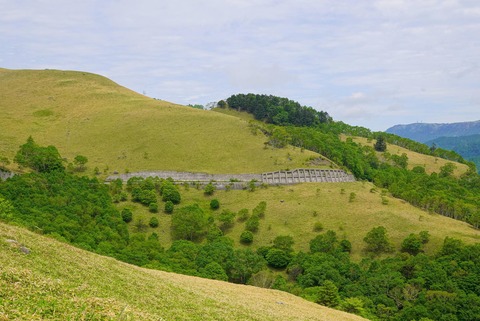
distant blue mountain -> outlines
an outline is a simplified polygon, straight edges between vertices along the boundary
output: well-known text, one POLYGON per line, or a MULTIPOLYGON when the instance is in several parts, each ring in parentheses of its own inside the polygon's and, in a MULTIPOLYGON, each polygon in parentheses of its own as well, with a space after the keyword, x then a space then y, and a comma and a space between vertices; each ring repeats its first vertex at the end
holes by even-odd
POLYGON ((479 171, 480 169, 480 121, 467 122, 442 124, 417 123, 405 125, 396 125, 386 130, 386 132, 394 134, 420 142, 430 146, 434 145, 443 149, 452 150, 456 152, 466 159, 475 163, 479 171))
POLYGON ((387 133, 391 133, 423 143, 427 142, 440 137, 456 137, 480 134, 480 120, 476 121, 455 123, 446 123, 442 124, 436 123, 416 123, 404 125, 396 125, 386 130, 387 133))

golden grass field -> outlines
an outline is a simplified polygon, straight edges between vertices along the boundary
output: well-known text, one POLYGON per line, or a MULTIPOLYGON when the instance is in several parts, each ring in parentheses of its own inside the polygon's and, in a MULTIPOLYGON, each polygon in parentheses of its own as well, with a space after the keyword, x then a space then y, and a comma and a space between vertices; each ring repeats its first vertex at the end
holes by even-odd
POLYGON ((363 318, 321 306, 284 292, 253 287, 146 269, 137 267, 85 251, 23 229, 0 223, 0 320, 153 320, 157 321, 186 320, 248 320, 335 321, 364 320, 363 318), (19 250, 17 245, 9 240, 14 240, 31 250, 30 254, 25 254, 19 250))
MULTIPOLYGON (((363 238, 373 227, 384 226, 397 250, 400 250, 401 242, 411 233, 417 233, 424 230, 430 232, 431 238, 425 249, 427 253, 433 254, 440 248, 446 236, 455 237, 467 243, 480 242, 480 231, 474 229, 467 223, 423 211, 401 200, 384 195, 388 202, 387 206, 382 204, 381 190, 370 191, 375 188, 372 183, 358 182, 354 183, 306 183, 288 186, 271 187, 250 192, 245 190, 217 191, 213 196, 205 196, 203 192, 192 187, 187 191, 180 187, 182 198, 181 206, 197 203, 206 211, 217 217, 224 208, 237 212, 244 207, 251 210, 261 201, 267 201, 266 217, 260 221, 260 229, 255 235, 251 247, 269 246, 277 235, 291 235, 295 241, 295 250, 309 251, 309 241, 320 233, 313 230, 315 222, 321 222, 325 230, 334 230, 340 239, 347 238, 352 244, 352 258, 358 260, 364 255, 362 251, 364 246, 363 238), (212 198, 218 199, 221 205, 219 210, 211 211, 209 205, 212 198), (355 193, 355 199, 350 203, 350 193, 355 193)), ((148 231, 158 233, 162 246, 167 247, 171 244, 170 229, 171 216, 162 212, 164 203, 160 203, 161 213, 155 214, 149 213, 147 208, 139 204, 127 202, 119 205, 119 208, 130 207, 134 212, 134 222, 129 224, 131 231, 135 232, 134 223, 136 219, 143 219, 146 224, 152 216, 157 216, 160 222, 159 227, 148 231)), ((237 246, 242 246, 239 241, 240 234, 244 229, 244 223, 236 222, 234 227, 225 234, 234 240, 237 246)))
POLYGON ((96 166, 103 173, 149 170, 170 170, 215 173, 257 173, 288 168, 307 167, 306 161, 319 154, 290 147, 283 149, 263 148, 267 138, 261 134, 253 135, 248 127, 248 122, 239 118, 211 111, 200 110, 146 97, 120 86, 107 78, 84 72, 49 70, 14 70, 0 69, 0 128, 0 156, 5 156, 12 160, 19 147, 31 135, 39 145, 56 145, 62 156, 71 161, 78 153, 89 158, 88 174, 92 174, 96 166))

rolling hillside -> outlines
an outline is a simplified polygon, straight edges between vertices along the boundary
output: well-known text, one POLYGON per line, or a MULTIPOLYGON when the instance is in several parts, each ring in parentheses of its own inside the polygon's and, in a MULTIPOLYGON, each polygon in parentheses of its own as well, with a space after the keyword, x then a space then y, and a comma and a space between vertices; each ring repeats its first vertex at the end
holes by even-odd
POLYGON ((364 320, 363 318, 321 306, 284 292, 222 282, 140 268, 97 255, 21 229, 0 223, 0 319, 5 320, 181 320, 312 320, 364 320), (20 246, 28 247, 29 255, 22 252, 20 246))
MULTIPOLYGON (((251 210, 261 201, 268 203, 265 218, 260 221, 259 231, 255 234, 253 243, 249 247, 255 249, 262 246, 271 246, 276 236, 289 235, 295 240, 294 248, 298 251, 309 251, 309 241, 322 232, 314 231, 315 222, 320 222, 325 230, 334 230, 339 237, 348 239, 352 244, 352 258, 359 261, 364 255, 363 250, 365 246, 363 239, 371 228, 381 225, 386 228, 395 247, 399 252, 402 240, 410 234, 426 230, 431 234, 431 239, 426 249, 427 254, 434 254, 441 246, 446 236, 457 238, 468 244, 480 242, 480 231, 471 228, 467 223, 424 211, 396 198, 385 196, 371 183, 355 182, 357 183, 306 183, 289 186, 271 187, 250 192, 245 190, 218 191, 212 196, 205 196, 202 190, 180 188, 182 202, 179 206, 197 204, 217 218, 225 208, 237 212, 244 208, 251 210), (214 198, 220 201, 220 210, 210 211, 209 203, 214 198), (350 193, 355 193, 355 200, 349 201, 350 193), (388 204, 382 204, 382 198, 388 199, 388 204)), ((151 217, 157 217, 160 223, 158 228, 148 228, 147 234, 155 232, 159 235, 160 243, 168 248, 172 241, 170 233, 171 215, 163 213, 155 214, 149 212, 148 208, 137 203, 128 202, 119 204, 120 209, 127 207, 134 211, 134 221, 128 225, 132 233, 136 233, 135 221, 140 219, 147 223, 151 217)), ((234 240, 237 247, 246 247, 239 242, 240 235, 245 227, 245 223, 237 222, 225 234, 234 240)))
POLYGON ((280 149, 265 148, 266 136, 252 134, 246 121, 228 115, 195 109, 149 98, 127 89, 101 76, 83 72, 48 70, 12 70, 0 69, 0 128, 0 155, 12 159, 19 147, 31 135, 39 145, 55 145, 62 155, 71 161, 78 153, 89 158, 88 169, 91 174, 96 166, 107 175, 116 172, 148 170, 171 170, 216 173, 255 173, 286 168, 305 167, 308 159, 319 154, 292 148, 280 149))

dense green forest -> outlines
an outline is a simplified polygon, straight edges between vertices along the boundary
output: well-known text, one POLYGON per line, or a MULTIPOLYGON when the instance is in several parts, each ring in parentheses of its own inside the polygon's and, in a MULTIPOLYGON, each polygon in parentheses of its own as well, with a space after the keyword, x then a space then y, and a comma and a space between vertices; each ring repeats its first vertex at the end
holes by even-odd
MULTIPOLYGON (((262 247, 255 251, 246 246, 240 249, 233 246, 233 241, 225 235, 234 220, 245 224, 245 231, 254 233, 264 216, 267 203, 261 202, 251 210, 242 210, 237 213, 225 209, 216 221, 208 210, 196 205, 183 206, 178 186, 171 181, 155 178, 132 178, 126 185, 118 179, 107 186, 94 178, 81 177, 68 170, 71 166, 57 166, 63 162, 55 147, 40 147, 31 139, 19 149, 16 159, 32 169, 32 173, 15 176, 0 183, 0 220, 17 224, 89 250, 141 266, 239 283, 244 283, 287 291, 318 303, 361 315, 374 320, 454 320, 480 320, 480 244, 466 245, 452 238, 446 238, 441 249, 433 256, 426 256, 421 249, 430 240, 428 231, 408 235, 402 243, 401 252, 395 253, 390 243, 387 230, 381 226, 375 227, 365 235, 365 259, 359 262, 352 262, 349 255, 351 244, 331 230, 321 233, 310 241, 310 252, 297 252, 293 250, 294 238, 288 235, 276 237, 271 246, 262 247), (147 234, 145 227, 153 222, 133 221, 128 210, 119 212, 113 204, 129 199, 148 207, 152 213, 163 209, 167 212, 167 204, 175 207, 172 214, 172 234, 176 241, 167 249, 162 247, 156 234, 147 234), (129 233, 126 224, 134 224, 135 232, 129 233)), ((375 174, 382 166, 372 157, 364 164, 354 160, 365 156, 365 148, 348 141, 338 156, 351 166, 357 163, 358 173, 375 180, 375 174)), ((383 172, 395 176, 405 175, 405 182, 416 179, 396 166, 389 165, 383 172)), ((440 186, 451 182, 451 188, 459 188, 460 183, 446 174, 434 176, 440 186)), ((300 129, 286 128, 291 138, 300 129)), ((430 176, 410 171, 425 179, 430 176)), ((218 204, 212 201, 210 205, 213 210, 218 204)), ((341 141, 332 140, 333 147, 341 141)), ((211 190, 205 187, 204 191, 207 195, 211 190)))

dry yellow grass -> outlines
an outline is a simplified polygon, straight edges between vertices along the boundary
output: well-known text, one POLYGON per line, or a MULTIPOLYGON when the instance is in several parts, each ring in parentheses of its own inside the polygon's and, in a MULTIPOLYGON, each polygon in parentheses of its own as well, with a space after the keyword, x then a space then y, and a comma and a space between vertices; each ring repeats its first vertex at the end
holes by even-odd
POLYGON ((48 70, 12 70, 0 69, 0 128, 0 155, 12 159, 21 144, 31 135, 40 145, 55 145, 63 156, 72 161, 77 154, 88 156, 88 171, 90 175, 96 166, 105 173, 147 170, 171 170, 216 173, 256 173, 287 168, 305 167, 306 159, 319 154, 290 147, 283 149, 264 148, 265 136, 261 134, 253 135, 249 129, 247 121, 231 116, 215 112, 195 109, 149 98, 122 87, 110 80, 100 76, 83 72, 48 70))
MULTIPOLYGON (((459 176, 464 173, 469 169, 467 165, 454 162, 450 161, 440 158, 432 156, 422 154, 408 150, 399 146, 387 143, 387 151, 391 154, 401 156, 404 152, 408 158, 408 169, 411 169, 417 166, 420 166, 425 168, 426 173, 430 174, 434 172, 439 173, 441 167, 450 162, 451 163, 455 164, 456 168, 454 172, 454 176, 459 176)), ((352 137, 348 136, 348 137, 352 138, 354 142, 364 145, 373 146, 377 140, 371 140, 370 142, 367 138, 361 137, 352 137)), ((378 157, 381 158, 383 153, 377 152, 378 157)), ((346 140, 347 136, 344 135, 342 135, 342 139, 346 140)))
POLYGON ((283 292, 233 284, 141 268, 87 252, 25 230, 0 223, 0 306, 0 320, 164 320, 290 320, 295 321, 334 320, 365 320, 360 317, 324 307, 283 292), (31 253, 26 255, 6 240, 16 240, 30 249, 31 253))

